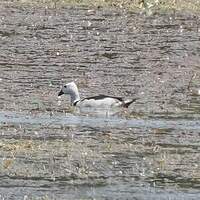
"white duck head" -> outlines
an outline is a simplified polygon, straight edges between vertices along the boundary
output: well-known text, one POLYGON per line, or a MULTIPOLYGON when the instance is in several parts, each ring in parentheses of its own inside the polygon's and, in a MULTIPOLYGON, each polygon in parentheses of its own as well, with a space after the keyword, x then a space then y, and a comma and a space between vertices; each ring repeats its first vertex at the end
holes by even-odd
POLYGON ((77 86, 76 85, 74 82, 69 82, 71 83, 68 83, 62 87, 61 91, 59 92, 58 96, 60 96, 64 94, 66 94, 70 95, 71 99, 71 103, 72 105, 76 102, 80 100, 80 98, 77 86))

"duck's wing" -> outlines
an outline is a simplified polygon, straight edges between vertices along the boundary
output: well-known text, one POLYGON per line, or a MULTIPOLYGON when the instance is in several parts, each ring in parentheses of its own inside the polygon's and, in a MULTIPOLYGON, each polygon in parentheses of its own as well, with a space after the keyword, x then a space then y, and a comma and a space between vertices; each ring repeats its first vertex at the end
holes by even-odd
POLYGON ((86 100, 93 100, 91 99, 98 100, 102 100, 106 98, 111 98, 121 101, 123 101, 123 98, 121 97, 112 96, 108 95, 100 94, 100 95, 89 97, 87 97, 81 100, 81 101, 86 100))

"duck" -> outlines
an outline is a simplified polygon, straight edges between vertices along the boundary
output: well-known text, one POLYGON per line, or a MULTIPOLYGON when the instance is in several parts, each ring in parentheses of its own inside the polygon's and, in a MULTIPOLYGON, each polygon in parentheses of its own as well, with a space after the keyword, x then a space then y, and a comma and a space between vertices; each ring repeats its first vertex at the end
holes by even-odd
POLYGON ((98 108, 96 109, 109 109, 122 107, 127 108, 134 102, 138 99, 136 98, 129 100, 124 100, 124 98, 120 97, 113 96, 101 94, 100 95, 88 97, 81 99, 79 93, 77 85, 76 86, 75 82, 71 82, 62 86, 62 87, 59 93, 58 92, 58 96, 60 96, 64 94, 69 95, 71 100, 71 105, 77 107, 98 108))

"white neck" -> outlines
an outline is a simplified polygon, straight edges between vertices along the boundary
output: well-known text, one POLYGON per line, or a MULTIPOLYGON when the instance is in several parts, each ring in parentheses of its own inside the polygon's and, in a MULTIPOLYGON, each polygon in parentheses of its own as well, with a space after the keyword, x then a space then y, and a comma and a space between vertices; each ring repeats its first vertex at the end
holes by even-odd
POLYGON ((75 102, 80 100, 80 98, 79 93, 77 88, 73 88, 75 89, 72 91, 70 95, 71 97, 71 104, 73 105, 75 102))

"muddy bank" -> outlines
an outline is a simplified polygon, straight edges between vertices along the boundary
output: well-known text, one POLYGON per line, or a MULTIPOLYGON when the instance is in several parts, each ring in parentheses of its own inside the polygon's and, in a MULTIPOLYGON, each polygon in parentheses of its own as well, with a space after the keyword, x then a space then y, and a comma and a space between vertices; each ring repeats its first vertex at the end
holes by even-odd
MULTIPOLYGON (((22 4, 25 4, 37 6, 42 6, 55 9, 66 6, 84 6, 92 8, 109 8, 107 7, 118 9, 125 9, 130 11, 134 11, 143 12, 150 15, 155 12, 176 11, 192 12, 198 14, 200 10, 200 2, 197 0, 178 0, 174 1, 168 0, 125 0, 127 1, 121 0, 105 0, 107 1, 101 0, 92 0, 94 1, 86 0, 80 0, 82 1, 76 0, 34 0, 36 1, 30 0, 12 0, 11 2, 22 4)), ((10 0, 8 1, 3 1, 6 2, 10 2, 10 0)))

